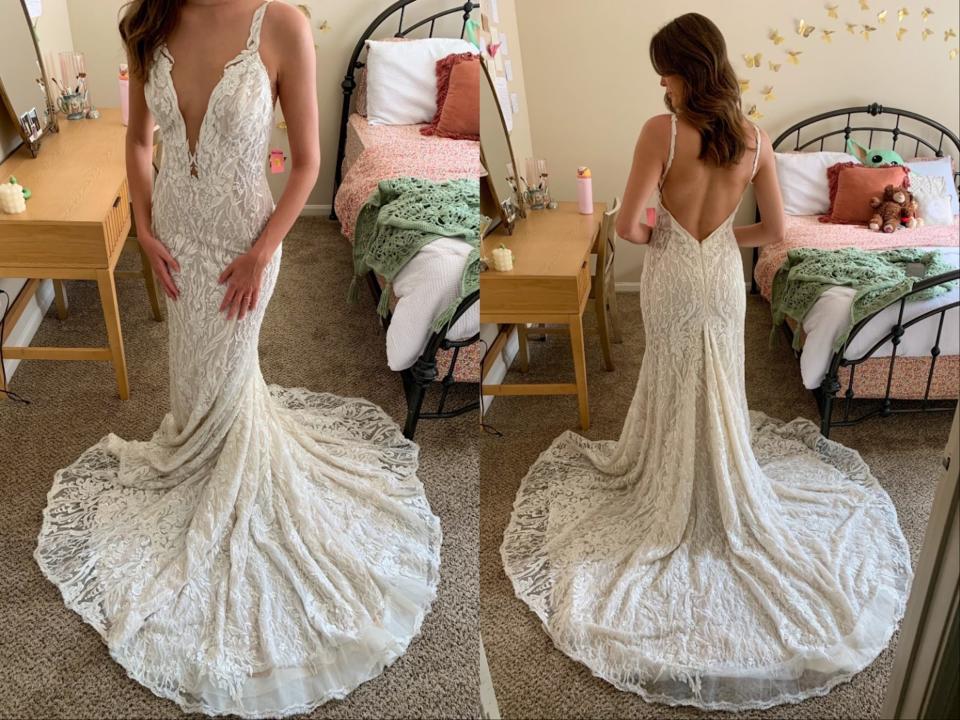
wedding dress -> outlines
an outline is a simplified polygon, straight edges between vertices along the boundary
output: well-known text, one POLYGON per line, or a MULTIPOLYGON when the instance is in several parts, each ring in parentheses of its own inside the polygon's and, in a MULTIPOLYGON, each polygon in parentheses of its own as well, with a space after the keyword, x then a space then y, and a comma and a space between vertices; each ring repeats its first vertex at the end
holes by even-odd
POLYGON ((275 207, 264 173, 274 105, 271 82, 259 54, 259 31, 269 0, 255 11, 245 49, 227 65, 210 97, 195 150, 190 148, 170 71, 174 61, 165 45, 157 49, 145 89, 147 103, 163 134, 164 156, 152 198, 154 231, 181 265, 172 275, 180 291, 177 301, 168 300, 170 411, 149 441, 124 440, 111 432, 55 476, 34 556, 45 574, 61 590, 65 604, 96 629, 129 676, 188 711, 258 717, 305 712, 375 676, 406 650, 435 597, 442 532, 417 477, 418 449, 381 409, 368 401, 265 384, 257 354, 259 329, 281 265, 279 247, 264 272, 260 303, 241 321, 218 311, 227 286, 217 283, 221 271, 255 241, 275 207))
MULTIPOLYGON (((824 438, 813 423, 801 418, 787 423, 748 410, 744 385, 744 336, 745 296, 741 256, 732 227, 735 211, 701 243, 680 225, 658 198, 659 212, 642 268, 641 297, 646 344, 637 387, 618 441, 591 441, 567 431, 536 460, 521 484, 501 549, 504 566, 518 596, 537 614, 557 647, 621 690, 636 692, 648 701, 718 710, 761 708, 823 694, 870 664, 889 641, 903 613, 912 577, 908 548, 891 501, 856 451, 824 438)), ((665 178, 674 157, 677 118, 674 114, 665 178)), ((753 175, 757 171, 761 133, 757 127, 753 175)))

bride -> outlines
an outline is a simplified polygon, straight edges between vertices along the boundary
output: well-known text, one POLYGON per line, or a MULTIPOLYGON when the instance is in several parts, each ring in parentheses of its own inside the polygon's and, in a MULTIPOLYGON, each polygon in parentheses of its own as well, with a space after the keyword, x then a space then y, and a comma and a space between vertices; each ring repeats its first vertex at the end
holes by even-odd
POLYGON ((783 210, 769 137, 741 114, 739 85, 717 26, 701 15, 687 13, 655 33, 649 51, 671 114, 650 118, 639 135, 616 231, 631 242, 648 244, 640 282, 646 348, 635 393, 618 441, 590 441, 569 431, 555 440, 523 478, 500 552, 517 594, 539 617, 557 647, 618 688, 640 694, 645 700, 715 710, 761 708, 823 694, 869 665, 886 646, 903 613, 912 577, 909 553, 891 501, 857 452, 824 438, 813 423, 800 418, 787 423, 748 410, 744 387, 744 282, 740 248, 776 242, 783 236, 783 210), (764 221, 736 229, 732 225, 743 191, 752 181, 764 221), (655 228, 642 224, 646 200, 656 187, 658 204, 655 228))
POLYGON ((317 178, 319 159, 314 47, 309 23, 295 7, 265 0, 132 0, 119 24, 131 67, 127 168, 139 239, 165 291, 169 333, 170 409, 149 441, 136 441, 108 434, 55 476, 34 556, 47 577, 60 588, 65 603, 100 633, 112 656, 134 679, 188 711, 258 717, 305 712, 377 675, 407 649, 435 597, 442 532, 416 476, 418 449, 381 409, 368 401, 265 384, 258 362, 258 333, 279 272, 283 239, 301 210, 317 178), (276 206, 264 173, 277 98, 287 123, 293 168, 276 206), (162 166, 153 186, 151 156, 154 122, 164 140, 162 166))

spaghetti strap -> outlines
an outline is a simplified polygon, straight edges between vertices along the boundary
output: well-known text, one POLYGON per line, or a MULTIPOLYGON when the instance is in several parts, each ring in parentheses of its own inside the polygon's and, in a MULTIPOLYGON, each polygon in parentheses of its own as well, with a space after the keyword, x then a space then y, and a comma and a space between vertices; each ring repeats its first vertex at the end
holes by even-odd
POLYGON ((753 123, 755 129, 756 149, 751 178, 751 184, 758 170, 759 159, 761 146, 761 138, 760 127, 753 123))
POLYGON ((267 5, 273 0, 265 0, 257 9, 254 14, 247 42, 247 49, 253 51, 258 50, 260 41, 260 33, 265 12, 267 5))
POLYGON ((665 180, 673 161, 675 151, 677 124, 677 117, 675 113, 671 113, 671 137, 668 158, 665 168, 658 185, 658 190, 662 190, 663 184, 665 180))

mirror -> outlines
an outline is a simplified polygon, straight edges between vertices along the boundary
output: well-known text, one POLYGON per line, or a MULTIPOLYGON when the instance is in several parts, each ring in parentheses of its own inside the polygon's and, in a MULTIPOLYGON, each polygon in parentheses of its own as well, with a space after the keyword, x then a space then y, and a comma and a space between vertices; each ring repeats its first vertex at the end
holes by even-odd
MULTIPOLYGON (((488 173, 481 180, 481 192, 489 197, 489 203, 497 208, 492 212, 484 213, 500 219, 510 233, 517 217, 525 217, 524 205, 515 176, 516 160, 510 140, 505 112, 498 97, 494 81, 484 59, 481 63, 484 75, 480 89, 480 118, 481 160, 488 173)), ((509 104, 505 84, 502 89, 503 101, 509 104)))
POLYGON ((35 157, 38 150, 41 138, 46 131, 56 131, 56 115, 47 91, 48 83, 25 0, 0 0, 0 101, 4 107, 0 110, 8 113, 19 131, 21 137, 35 157))

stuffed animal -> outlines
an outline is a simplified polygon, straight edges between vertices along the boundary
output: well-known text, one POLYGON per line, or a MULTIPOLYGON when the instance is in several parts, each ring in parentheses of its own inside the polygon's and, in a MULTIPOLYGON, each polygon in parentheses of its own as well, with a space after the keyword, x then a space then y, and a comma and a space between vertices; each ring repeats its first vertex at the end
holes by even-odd
POLYGON ((902 211, 901 218, 901 224, 905 227, 912 229, 917 227, 921 227, 924 223, 923 218, 919 216, 919 203, 913 198, 912 194, 907 191, 909 198, 908 202, 902 211))
POLYGON ((865 167, 877 167, 885 165, 895 165, 904 166, 904 159, 899 154, 892 150, 888 150, 863 147, 851 138, 848 138, 846 145, 847 153, 857 158, 865 167))
POLYGON ((886 233, 892 233, 899 227, 904 211, 912 200, 912 196, 904 185, 898 186, 886 185, 883 197, 871 197, 870 204, 875 211, 869 222, 870 228, 875 231, 881 230, 886 233))

